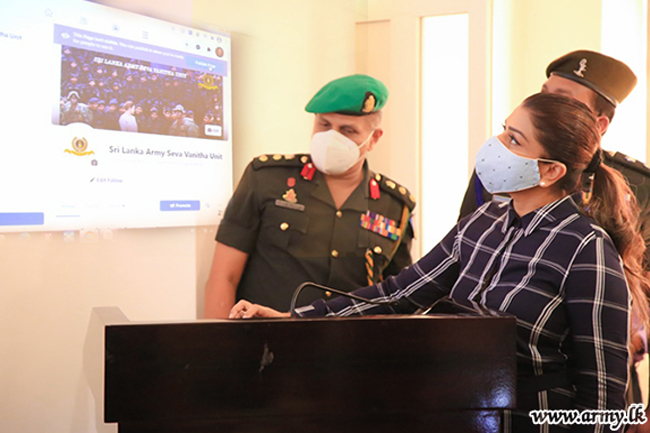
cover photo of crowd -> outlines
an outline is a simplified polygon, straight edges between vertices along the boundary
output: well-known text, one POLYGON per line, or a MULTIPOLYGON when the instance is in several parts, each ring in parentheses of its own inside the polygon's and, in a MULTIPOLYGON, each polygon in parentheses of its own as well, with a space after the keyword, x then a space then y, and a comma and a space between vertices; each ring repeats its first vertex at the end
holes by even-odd
POLYGON ((225 140, 222 76, 218 75, 85 50, 62 45, 61 74, 61 87, 58 120, 58 124, 65 125, 76 122, 85 123, 97 129, 115 130, 225 140))

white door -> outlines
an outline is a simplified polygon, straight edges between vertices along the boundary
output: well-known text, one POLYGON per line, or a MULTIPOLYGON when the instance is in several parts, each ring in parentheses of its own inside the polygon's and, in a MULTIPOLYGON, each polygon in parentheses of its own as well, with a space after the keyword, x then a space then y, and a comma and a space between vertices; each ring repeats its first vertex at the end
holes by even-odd
POLYGON ((418 205, 414 220, 417 238, 413 251, 414 259, 418 258, 438 242, 455 223, 468 179, 474 164, 473 156, 490 132, 491 37, 492 0, 427 1, 423 0, 382 1, 368 0, 367 20, 357 23, 357 72, 373 75, 385 82, 391 93, 384 114, 385 136, 370 156, 371 166, 407 187, 417 197, 418 205))

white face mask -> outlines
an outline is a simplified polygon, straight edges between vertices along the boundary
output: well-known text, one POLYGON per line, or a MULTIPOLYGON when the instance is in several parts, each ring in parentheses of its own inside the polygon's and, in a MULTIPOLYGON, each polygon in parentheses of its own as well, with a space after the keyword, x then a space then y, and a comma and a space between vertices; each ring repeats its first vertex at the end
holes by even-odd
POLYGON ((333 129, 316 133, 312 135, 310 150, 312 160, 317 169, 322 172, 329 175, 336 175, 344 173, 357 163, 361 158, 359 149, 366 144, 373 135, 374 131, 362 143, 358 145, 352 140, 333 129))
POLYGON ((552 163, 556 161, 541 158, 533 159, 520 156, 513 153, 496 137, 490 137, 479 150, 476 157, 476 172, 486 190, 492 194, 516 192, 537 186, 540 182, 539 161, 552 163))

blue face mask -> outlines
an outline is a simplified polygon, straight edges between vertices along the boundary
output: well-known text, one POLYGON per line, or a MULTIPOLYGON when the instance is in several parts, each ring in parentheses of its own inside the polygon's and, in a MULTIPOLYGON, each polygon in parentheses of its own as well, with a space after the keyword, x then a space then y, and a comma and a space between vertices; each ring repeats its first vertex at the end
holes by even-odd
POLYGON ((516 192, 537 186, 540 181, 540 175, 538 161, 556 162, 551 160, 526 158, 513 153, 496 137, 490 137, 482 146, 477 153, 475 166, 477 175, 486 190, 492 194, 516 192))

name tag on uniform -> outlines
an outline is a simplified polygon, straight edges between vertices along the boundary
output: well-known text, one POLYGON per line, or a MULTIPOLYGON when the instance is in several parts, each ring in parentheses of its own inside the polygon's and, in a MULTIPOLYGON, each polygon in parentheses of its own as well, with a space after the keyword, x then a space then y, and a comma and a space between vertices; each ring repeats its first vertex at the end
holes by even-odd
POLYGON ((285 201, 280 199, 275 199, 275 204, 276 206, 294 210, 298 211, 302 211, 301 212, 305 210, 305 205, 297 203, 293 203, 285 201))

